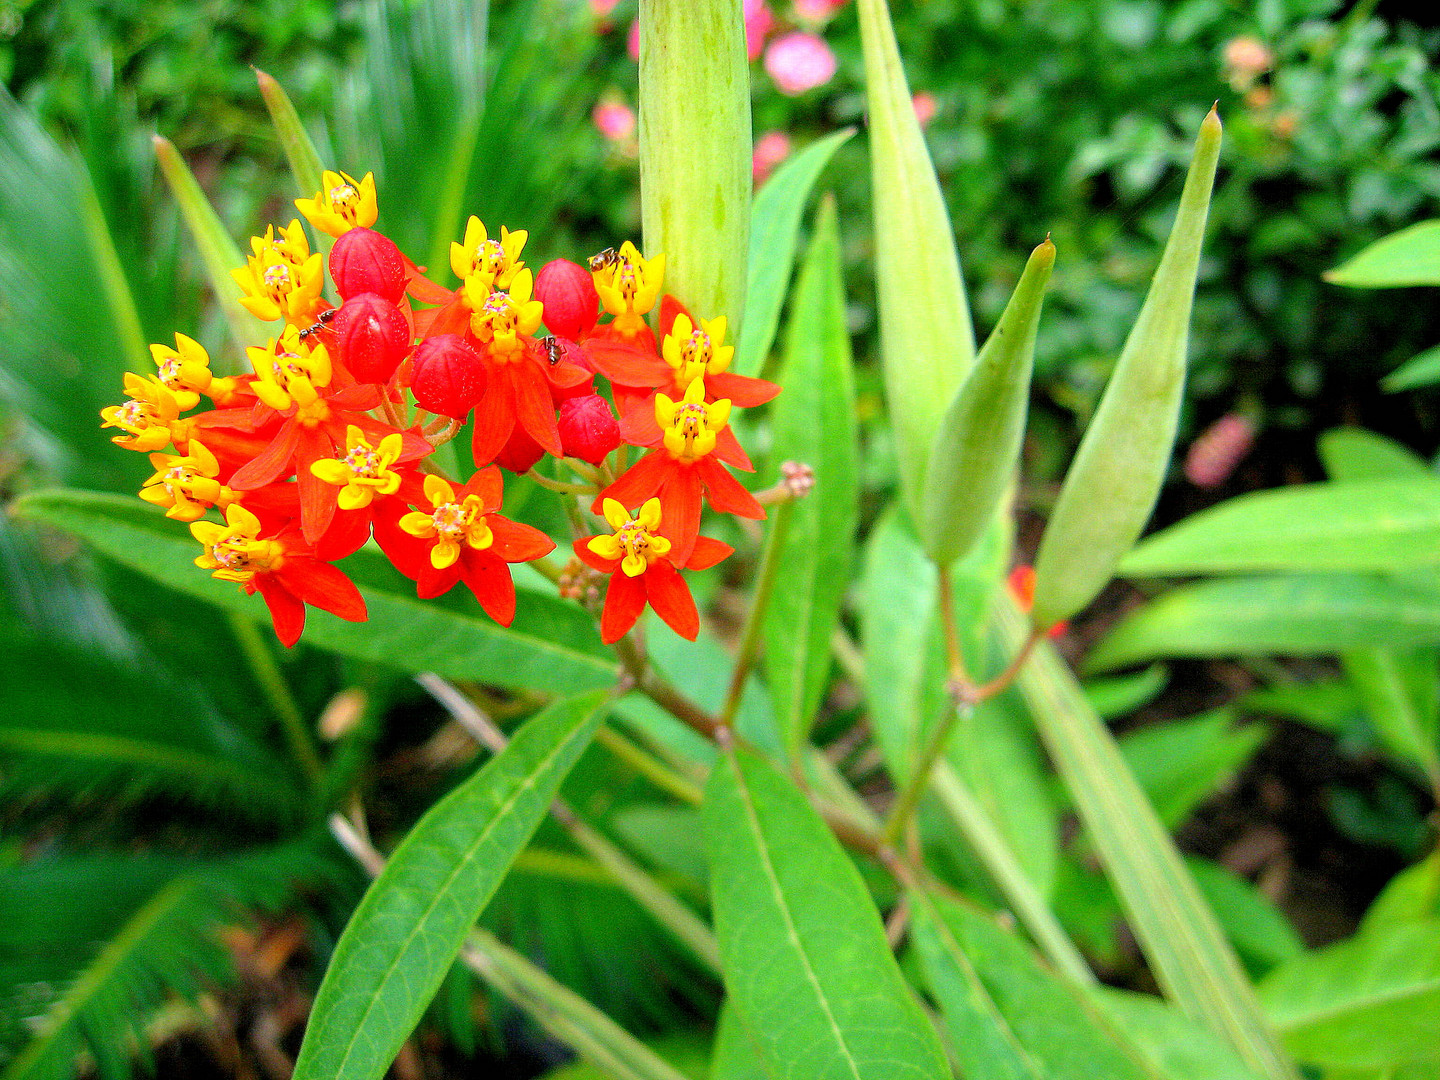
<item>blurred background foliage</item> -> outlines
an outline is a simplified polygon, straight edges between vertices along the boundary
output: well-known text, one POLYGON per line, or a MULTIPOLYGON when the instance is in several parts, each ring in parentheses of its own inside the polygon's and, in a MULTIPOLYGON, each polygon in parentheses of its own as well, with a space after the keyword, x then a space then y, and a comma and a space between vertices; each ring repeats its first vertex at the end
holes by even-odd
MULTIPOLYGON (((1440 339, 1433 292, 1341 290, 1320 276, 1371 241, 1434 213, 1440 190, 1440 19, 1371 0, 895 0, 895 26, 953 218, 979 330, 989 332, 1035 243, 1050 232, 1061 251, 1040 338, 1023 499, 1043 511, 1103 386, 1158 259, 1197 122, 1217 98, 1228 129, 1196 308, 1183 444, 1220 417, 1239 417, 1259 436, 1254 453, 1202 488, 1175 470, 1161 522, 1241 490, 1321 475, 1316 437, 1340 423, 1370 426, 1430 457, 1440 435, 1433 391, 1384 396, 1377 380, 1440 339)), ((199 258, 154 164, 153 133, 177 144, 237 239, 291 217, 294 189, 250 67, 274 74, 294 99, 328 165, 378 174, 382 227, 416 260, 441 268, 467 214, 530 230, 529 263, 589 254, 640 231, 633 121, 637 68, 626 47, 635 4, 556 0, 319 2, 0 0, 0 330, 0 495, 52 482, 128 493, 149 472, 138 456, 117 454, 98 430, 98 409, 118 398, 120 371, 146 365, 145 343, 191 332, 232 368, 240 355, 204 286, 199 258)), ((476 751, 408 679, 302 647, 284 657, 253 628, 78 553, 73 542, 0 518, 0 925, 0 1058, 13 1076, 69 1076, 80 1048, 105 1076, 125 1076, 132 1053, 160 1045, 163 1064, 190 1070, 288 1051, 323 962, 363 883, 323 830, 323 817, 360 784, 376 835, 394 841, 424 807, 476 765, 476 751), (317 791, 288 752, 284 716, 326 719, 334 776, 317 791), (172 1005, 199 973, 247 990, 221 1001, 222 1024, 172 1005), (170 1033, 199 1028, 247 1042, 175 1042, 170 1033)), ((1361 872, 1355 895, 1305 898, 1310 942, 1343 935, 1387 878, 1426 847, 1428 799, 1408 773, 1373 769, 1377 743, 1352 686, 1252 700, 1213 714, 1215 675, 1181 665, 1159 735, 1130 737, 1132 763, 1193 851, 1220 859, 1240 817, 1270 814, 1275 781, 1307 793, 1275 813, 1303 863, 1307 844, 1361 872), (1252 759, 1262 765, 1230 803, 1203 808, 1252 759), (1284 716, 1278 748, 1258 724, 1232 729, 1236 714, 1284 716)), ((638 1032, 675 1031, 712 1015, 718 989, 618 891, 597 880, 559 831, 545 832, 487 913, 486 923, 638 1032)), ((769 34, 818 33, 835 56, 834 75, 797 94, 764 53, 754 63, 755 135, 791 152, 865 117, 856 14, 842 3, 775 4, 769 34)), ((1115 981, 1146 986, 1135 951, 1116 935, 1117 904, 1081 842, 1054 861, 1059 810, 1032 739, 999 702, 992 739, 1034 789, 1053 900, 1067 928, 1115 981)), ((839 198, 860 386, 865 508, 883 507, 895 483, 878 375, 865 145, 846 144, 821 182, 839 198)), ((705 897, 693 817, 593 750, 566 786, 566 797, 698 903, 705 897)), ((434 1006, 424 1053, 445 1062, 506 1048, 513 1075, 535 1075, 558 1054, 458 970, 434 1006)), ((1201 877, 1257 973, 1296 952, 1295 934, 1258 891, 1209 862, 1201 877)), ((1164 670, 1095 685, 1117 718, 1157 700, 1164 670)), ((843 743, 861 711, 840 692, 816 739, 843 743)), ((841 764, 861 785, 879 783, 875 756, 858 749, 841 764)), ((534 702, 496 700, 496 716, 522 717, 534 702)), ((985 891, 957 848, 955 876, 985 891)), ((1226 861, 1252 877, 1265 859, 1226 861)))

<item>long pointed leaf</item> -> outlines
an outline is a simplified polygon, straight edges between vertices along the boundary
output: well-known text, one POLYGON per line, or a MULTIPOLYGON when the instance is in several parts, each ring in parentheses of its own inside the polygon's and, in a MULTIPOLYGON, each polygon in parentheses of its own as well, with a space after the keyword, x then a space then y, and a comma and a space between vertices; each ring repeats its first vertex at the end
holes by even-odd
POLYGON ((1325 279, 1334 284, 1365 288, 1382 288, 1440 284, 1440 219, 1416 224, 1372 243, 1343 264, 1325 273, 1325 279))
MULTIPOLYGON (((1019 685, 1039 730, 1099 852, 1159 984, 1181 1010, 1229 1042, 1259 1074, 1279 1080, 1294 1080, 1295 1074, 1264 1019, 1251 984, 1160 821, 1130 771, 1114 741, 1069 670, 1048 643, 1041 642, 1019 674, 1019 685)), ((1007 594, 996 601, 996 618, 1009 648, 1018 649, 1029 633, 1028 621, 1007 594)))
POLYGON ((296 189, 300 196, 309 198, 322 189, 322 166, 320 158, 291 99, 279 82, 265 72, 256 70, 256 76, 260 91, 289 164, 296 189))
POLYGON ((859 873, 823 822, 792 783, 757 756, 741 749, 724 754, 711 774, 704 809, 715 915, 728 992, 741 1022, 753 1036, 776 1080, 910 1080, 950 1077, 943 1050, 891 954, 881 923, 859 873))
MULTIPOLYGON (((465 598, 457 598, 455 607, 415 600, 409 583, 400 583, 382 562, 363 553, 345 561, 344 568, 358 579, 371 616, 368 623, 348 623, 318 610, 309 613, 305 641, 365 661, 385 664, 414 673, 432 671, 447 677, 555 693, 572 693, 613 685, 618 669, 599 644, 591 619, 573 605, 522 589, 514 623, 508 628, 497 626, 465 598)), ((252 619, 264 619, 264 606, 232 585, 212 579, 192 565, 197 549, 184 528, 133 497, 57 489, 32 493, 13 504, 16 514, 61 528, 87 541, 100 553, 163 584, 252 619)))
POLYGON ((1081 990, 1045 970, 1022 944, 983 915, 945 898, 912 891, 916 942, 928 984, 942 1010, 953 1049, 965 1077, 975 1080, 1138 1080, 1159 1078, 1101 1019, 1081 990))
POLYGON ((229 326, 236 355, 243 355, 243 349, 263 335, 262 327, 239 303, 240 291, 230 272, 246 263, 240 249, 218 216, 175 146, 161 135, 155 135, 154 142, 156 155, 162 172, 177 202, 201 257, 206 277, 229 326))
POLYGON ((813 187, 838 148, 855 133, 851 127, 818 140, 782 164, 754 197, 751 212, 749 259, 744 321, 736 346, 733 369, 745 376, 758 376, 773 343, 793 266, 804 205, 813 187))
POLYGON ((774 405, 772 462, 797 461, 812 466, 816 488, 791 509, 791 520, 779 554, 780 564, 764 622, 765 668, 779 727, 792 757, 807 737, 831 668, 830 642, 848 585, 858 509, 857 458, 852 360, 845 318, 839 235, 833 198, 822 205, 812 244, 799 280, 786 339, 785 391, 774 405))
POLYGON ((412 1030, 461 949, 478 916, 542 820, 561 783, 594 735, 604 694, 597 692, 555 703, 522 726, 506 749, 424 815, 398 848, 357 909, 340 940, 317 997, 294 1072, 295 1080, 363 1080, 381 1077, 412 1030))

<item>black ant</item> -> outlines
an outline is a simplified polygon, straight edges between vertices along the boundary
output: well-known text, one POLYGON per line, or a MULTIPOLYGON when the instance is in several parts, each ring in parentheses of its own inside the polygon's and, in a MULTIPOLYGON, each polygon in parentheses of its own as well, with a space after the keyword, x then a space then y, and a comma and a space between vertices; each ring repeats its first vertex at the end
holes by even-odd
POLYGON ((337 313, 338 309, 333 308, 319 313, 316 323, 299 331, 298 338, 304 340, 321 332, 330 323, 337 313))

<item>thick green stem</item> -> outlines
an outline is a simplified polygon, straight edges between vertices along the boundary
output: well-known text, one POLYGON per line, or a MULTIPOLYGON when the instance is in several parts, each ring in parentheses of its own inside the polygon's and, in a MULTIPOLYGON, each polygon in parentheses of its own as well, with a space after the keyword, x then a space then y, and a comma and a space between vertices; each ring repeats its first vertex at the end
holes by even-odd
POLYGON ((948 710, 934 730, 903 784, 884 826, 882 837, 887 844, 894 845, 899 841, 918 807, 920 800, 929 784, 930 775, 941 756, 958 719, 974 707, 967 703, 961 703, 948 710))
POLYGON ((282 729, 297 760, 312 782, 318 785, 323 777, 324 767, 311 732, 296 701, 267 644, 253 622, 242 616, 232 613, 229 617, 230 626, 257 680, 281 722, 282 729))
POLYGON ((745 682, 757 656, 763 631, 764 614, 775 585, 780 559, 793 509, 793 501, 785 501, 776 506, 762 553, 755 589, 747 616, 726 699, 720 715, 720 725, 727 727, 732 725, 742 696, 745 682))

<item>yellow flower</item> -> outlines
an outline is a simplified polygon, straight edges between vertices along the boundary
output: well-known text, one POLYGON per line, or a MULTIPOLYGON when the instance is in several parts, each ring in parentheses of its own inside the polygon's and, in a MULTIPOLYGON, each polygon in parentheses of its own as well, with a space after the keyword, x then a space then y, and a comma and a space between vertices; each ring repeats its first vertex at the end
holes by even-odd
POLYGON ((726 426, 731 410, 731 402, 727 399, 706 404, 703 379, 698 378, 691 382, 680 402, 675 402, 663 393, 656 394, 655 411, 657 423, 663 431, 664 446, 674 459, 687 462, 694 461, 712 452, 715 448, 718 432, 726 426))
POLYGON ((332 374, 332 366, 325 346, 321 344, 310 346, 300 339, 298 329, 289 325, 278 340, 273 339, 264 347, 250 347, 246 350, 257 377, 251 388, 263 402, 278 411, 284 411, 297 402, 302 407, 314 404, 318 398, 318 388, 328 387, 332 374))
POLYGON ((663 253, 648 260, 642 257, 631 241, 626 241, 613 257, 594 259, 591 263, 593 283, 606 310, 619 319, 643 316, 655 305, 663 285, 665 258, 663 253))
POLYGON ((297 266, 278 247, 261 245, 256 254, 248 257, 246 266, 231 271, 233 277, 245 293, 239 301, 252 314, 263 321, 274 321, 281 318, 298 327, 309 326, 316 312, 324 281, 321 255, 317 251, 297 266))
POLYGON ((451 266, 457 278, 467 283, 474 277, 481 282, 476 288, 487 295, 491 290, 509 288, 515 276, 525 265, 519 258, 528 237, 528 232, 523 230, 511 232, 502 224, 500 240, 490 239, 480 218, 472 215, 468 220, 462 243, 451 242, 450 251, 451 266))
POLYGON ((188 441, 185 455, 155 453, 150 455, 150 461, 156 472, 145 482, 139 496, 147 502, 167 508, 166 516, 176 520, 191 522, 201 518, 210 506, 226 507, 237 498, 233 491, 216 480, 220 466, 214 455, 197 440, 188 441))
POLYGON ((218 399, 224 399, 233 393, 236 383, 235 379, 215 379, 210 370, 210 360, 206 351, 200 344, 184 334, 175 333, 176 348, 152 343, 149 348, 158 369, 157 378, 174 396, 180 410, 185 411, 197 407, 200 393, 207 393, 218 399))
POLYGON ((534 276, 526 267, 516 274, 508 291, 489 291, 479 276, 467 278, 465 284, 466 297, 473 310, 470 323, 472 333, 481 341, 489 344, 491 358, 501 362, 519 357, 525 348, 520 336, 532 336, 540 327, 543 315, 543 303, 532 299, 534 276))
POLYGON ((441 477, 432 474, 425 477, 424 494, 434 508, 432 512, 411 512, 400 518, 399 527, 409 535, 422 539, 437 539, 431 551, 431 565, 439 571, 454 565, 460 556, 462 542, 477 550, 484 550, 492 545, 494 537, 487 521, 483 502, 478 494, 469 494, 459 501, 453 487, 441 477))
POLYGON ((368 173, 358 182, 347 174, 325 170, 322 175, 322 189, 313 199, 295 199, 296 206, 315 228, 337 238, 352 228, 373 226, 378 215, 378 208, 373 173, 368 173))
POLYGON ((342 487, 336 499, 340 510, 351 510, 369 506, 376 494, 392 495, 400 488, 401 476, 390 468, 402 453, 402 435, 397 432, 383 437, 377 447, 370 444, 359 427, 352 425, 347 427, 346 452, 342 458, 316 460, 311 465, 312 473, 327 484, 342 487))
POLYGON ((651 498, 643 504, 633 519, 618 501, 606 498, 602 505, 602 512, 608 524, 615 530, 614 534, 595 536, 588 541, 588 549, 602 559, 619 559, 622 571, 629 577, 636 577, 644 573, 653 559, 667 555, 671 549, 671 542, 656 532, 661 520, 661 506, 659 498, 651 498))
POLYGON ((102 428, 119 427, 125 434, 112 437, 112 442, 124 448, 144 452, 160 451, 171 442, 181 425, 177 423, 180 409, 176 396, 157 377, 145 378, 127 372, 124 376, 124 387, 129 399, 120 405, 101 409, 102 428))
POLYGON ((299 220, 294 218, 290 225, 282 228, 277 239, 273 225, 267 225, 265 236, 251 238, 252 253, 257 256, 267 249, 272 249, 293 267, 301 267, 308 261, 311 255, 307 237, 299 220))
POLYGON ((242 584, 249 584, 257 573, 277 570, 284 560, 284 546, 275 539, 257 540, 261 525, 257 517, 237 502, 230 505, 225 512, 226 526, 203 520, 191 522, 191 535, 205 547, 203 553, 194 560, 197 567, 212 571, 212 577, 242 584))
POLYGON ((735 347, 724 343, 728 320, 723 315, 711 320, 701 319, 698 329, 684 312, 677 314, 670 332, 662 341, 662 355, 671 368, 675 370, 677 385, 689 386, 694 379, 724 372, 733 360, 735 347))

